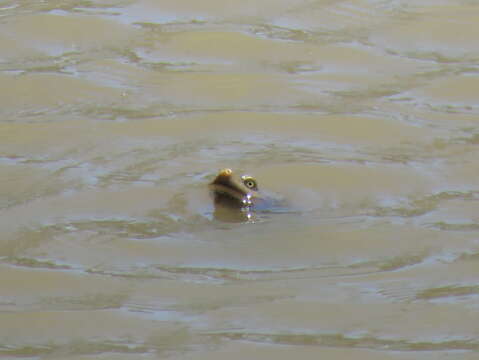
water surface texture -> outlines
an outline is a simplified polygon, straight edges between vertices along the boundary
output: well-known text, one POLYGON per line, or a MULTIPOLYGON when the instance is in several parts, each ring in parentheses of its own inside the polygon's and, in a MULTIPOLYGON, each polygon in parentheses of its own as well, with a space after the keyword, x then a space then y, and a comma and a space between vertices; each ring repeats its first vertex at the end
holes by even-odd
POLYGON ((462 0, 240 0, 4 1, 0 2, 0 357, 14 359, 315 359, 448 360, 479 359, 479 3, 462 0), (217 218, 206 185, 225 166, 256 176, 261 187, 284 196, 291 211, 258 213, 249 223, 225 222, 217 218))

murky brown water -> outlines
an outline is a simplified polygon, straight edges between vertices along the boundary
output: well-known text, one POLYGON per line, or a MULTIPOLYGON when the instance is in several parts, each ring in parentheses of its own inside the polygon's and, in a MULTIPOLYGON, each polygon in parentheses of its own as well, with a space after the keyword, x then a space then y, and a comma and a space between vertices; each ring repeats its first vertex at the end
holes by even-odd
POLYGON ((39 359, 158 359, 479 359, 479 21, 479 3, 465 0, 223 1, 25 1, 2 1, 0 11, 0 357, 39 359), (215 219, 206 184, 223 166, 256 175, 262 187, 284 195, 292 211, 259 214, 251 223, 228 223, 215 219))

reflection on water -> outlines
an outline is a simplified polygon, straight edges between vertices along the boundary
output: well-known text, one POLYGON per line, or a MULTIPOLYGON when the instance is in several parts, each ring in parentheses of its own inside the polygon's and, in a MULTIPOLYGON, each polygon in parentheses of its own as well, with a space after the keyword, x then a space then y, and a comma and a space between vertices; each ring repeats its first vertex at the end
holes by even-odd
POLYGON ((12 358, 186 358, 223 359, 225 355, 245 358, 318 357, 342 359, 476 359, 479 350, 478 301, 479 218, 477 96, 479 87, 477 34, 479 5, 465 1, 266 1, 171 1, 129 0, 110 4, 100 1, 4 1, 0 7, 0 225, 0 354, 12 358), (288 206, 262 209, 226 206, 211 199, 207 187, 218 169, 226 167, 249 170, 265 188, 284 197, 288 206))

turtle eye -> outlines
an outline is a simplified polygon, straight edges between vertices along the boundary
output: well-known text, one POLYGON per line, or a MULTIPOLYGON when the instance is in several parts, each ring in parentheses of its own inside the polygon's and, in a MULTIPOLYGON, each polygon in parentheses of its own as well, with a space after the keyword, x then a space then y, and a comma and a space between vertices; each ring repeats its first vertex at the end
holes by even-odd
POLYGON ((246 187, 250 189, 257 190, 257 184, 255 180, 249 177, 243 179, 243 182, 246 187))

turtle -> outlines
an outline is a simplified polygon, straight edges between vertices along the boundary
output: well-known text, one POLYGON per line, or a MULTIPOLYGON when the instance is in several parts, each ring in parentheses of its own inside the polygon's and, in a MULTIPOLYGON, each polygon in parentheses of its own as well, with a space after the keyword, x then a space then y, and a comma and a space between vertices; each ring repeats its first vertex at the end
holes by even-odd
POLYGON ((209 186, 209 188, 214 198, 215 210, 215 218, 226 221, 247 221, 252 220, 254 212, 271 212, 276 210, 283 206, 283 201, 278 198, 259 190, 257 179, 249 175, 238 176, 229 168, 221 169, 209 186))

